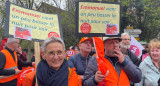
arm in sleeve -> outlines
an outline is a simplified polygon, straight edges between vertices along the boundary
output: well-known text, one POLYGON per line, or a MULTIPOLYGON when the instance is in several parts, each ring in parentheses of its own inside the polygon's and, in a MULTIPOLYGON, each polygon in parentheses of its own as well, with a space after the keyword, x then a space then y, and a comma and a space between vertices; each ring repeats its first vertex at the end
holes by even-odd
POLYGON ((133 63, 130 58, 126 55, 124 62, 127 62, 125 63, 127 64, 123 65, 122 66, 123 69, 127 75, 129 79, 130 80, 135 83, 136 83, 140 82, 142 77, 142 73, 140 69, 135 65, 133 63))
POLYGON ((86 70, 84 76, 83 85, 86 86, 97 86, 97 84, 94 79, 95 78, 95 74, 98 70, 97 61, 95 57, 92 57, 89 62, 86 70))
POLYGON ((20 56, 20 57, 23 61, 27 61, 27 58, 25 53, 23 51, 21 55, 20 56))
POLYGON ((142 78, 140 82, 139 83, 135 83, 135 86, 144 86, 145 77, 144 76, 145 73, 142 71, 145 71, 144 67, 145 68, 143 65, 145 64, 141 63, 139 68, 141 69, 142 73, 142 78))
POLYGON ((71 68, 75 68, 74 63, 74 58, 73 57, 69 57, 68 62, 68 66, 71 68))
POLYGON ((6 58, 4 54, 0 52, 0 75, 3 76, 3 75, 6 76, 15 74, 15 70, 11 69, 13 70, 9 69, 11 70, 4 69, 4 67, 6 63, 6 58))
POLYGON ((18 67, 23 67, 32 66, 32 62, 28 62, 22 61, 18 58, 18 67))
POLYGON ((138 67, 141 62, 141 61, 135 54, 130 51, 130 55, 131 57, 130 58, 134 64, 138 67))

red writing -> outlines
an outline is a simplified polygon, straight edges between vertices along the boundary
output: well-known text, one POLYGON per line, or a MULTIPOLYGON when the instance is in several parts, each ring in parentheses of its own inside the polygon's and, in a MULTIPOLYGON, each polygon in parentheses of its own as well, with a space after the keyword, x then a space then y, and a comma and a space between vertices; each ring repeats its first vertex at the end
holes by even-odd
POLYGON ((105 6, 103 7, 97 7, 93 6, 95 7, 91 6, 87 6, 81 5, 81 9, 85 9, 94 10, 105 10, 105 6))
POLYGON ((20 9, 12 8, 12 11, 22 14, 35 17, 40 18, 41 16, 42 15, 37 15, 32 13, 28 13, 24 11, 18 10, 20 9))

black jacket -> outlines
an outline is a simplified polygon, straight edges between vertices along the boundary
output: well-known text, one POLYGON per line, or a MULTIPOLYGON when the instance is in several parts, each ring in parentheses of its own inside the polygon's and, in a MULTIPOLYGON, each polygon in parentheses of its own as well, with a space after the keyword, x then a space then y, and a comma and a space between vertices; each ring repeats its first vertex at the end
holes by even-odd
POLYGON ((128 55, 134 64, 138 67, 141 62, 141 60, 133 53, 128 49, 127 50, 126 55, 128 55))

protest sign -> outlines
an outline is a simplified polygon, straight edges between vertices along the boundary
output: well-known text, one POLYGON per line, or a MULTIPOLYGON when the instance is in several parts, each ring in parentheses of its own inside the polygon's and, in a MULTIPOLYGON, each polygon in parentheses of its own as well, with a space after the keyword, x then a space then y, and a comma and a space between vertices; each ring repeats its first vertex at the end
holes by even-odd
POLYGON ((48 37, 54 36, 63 38, 62 33, 61 22, 60 15, 58 14, 48 14, 44 13, 29 9, 18 6, 13 4, 8 1, 6 3, 6 10, 5 27, 5 36, 7 36, 17 38, 29 40, 34 40, 32 41, 39 40, 44 40, 48 37))
POLYGON ((94 2, 79 2, 81 1, 77 2, 77 16, 76 21, 77 19, 77 24, 76 35, 79 36, 109 36, 111 37, 116 36, 120 36, 121 32, 120 27, 120 21, 121 5, 118 3, 114 3, 100 2, 102 3, 94 2))

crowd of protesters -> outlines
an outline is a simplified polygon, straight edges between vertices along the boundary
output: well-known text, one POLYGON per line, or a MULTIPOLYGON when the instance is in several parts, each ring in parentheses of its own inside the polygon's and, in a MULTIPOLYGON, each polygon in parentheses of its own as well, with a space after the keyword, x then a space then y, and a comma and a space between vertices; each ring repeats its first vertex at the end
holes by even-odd
MULTIPOLYGON (((160 40, 156 39, 151 40, 147 45, 143 45, 145 49, 142 52, 142 56, 139 58, 133 53, 129 50, 131 39, 128 33, 122 33, 120 37, 103 37, 102 39, 97 37, 90 38, 88 37, 84 37, 79 41, 78 46, 71 46, 67 52, 65 48, 65 44, 61 38, 53 37, 47 38, 43 43, 41 47, 41 60, 38 65, 36 71, 29 72, 25 77, 22 86, 36 86, 36 77, 39 86, 160 86, 160 78, 159 74, 160 74, 159 70, 160 60, 160 40), (93 41, 94 38, 94 43, 93 41)), ((35 57, 32 58, 32 62, 26 62, 27 60, 26 54, 24 53, 20 43, 19 39, 10 38, 6 38, 1 42, 0 63, 0 86, 17 86, 17 74, 19 74, 24 67, 31 66, 35 66, 35 57)))

